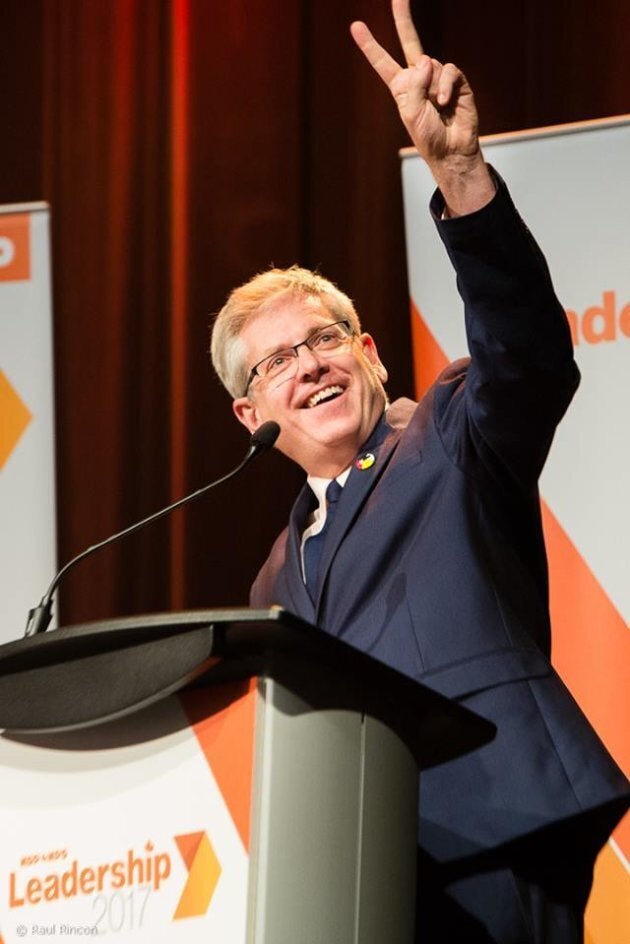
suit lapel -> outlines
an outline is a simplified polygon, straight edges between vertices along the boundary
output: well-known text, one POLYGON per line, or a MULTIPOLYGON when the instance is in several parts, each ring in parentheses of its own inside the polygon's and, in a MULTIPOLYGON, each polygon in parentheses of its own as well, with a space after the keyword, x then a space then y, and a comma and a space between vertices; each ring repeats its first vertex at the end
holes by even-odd
POLYGON ((301 537, 304 530, 309 513, 316 503, 313 493, 309 486, 305 484, 300 492, 291 512, 289 523, 289 529, 285 567, 285 589, 295 612, 310 622, 315 622, 315 608, 303 580, 301 561, 301 537))
POLYGON ((337 511, 322 552, 322 577, 314 606, 304 583, 301 562, 301 539, 309 514, 313 510, 315 502, 312 490, 306 483, 297 497, 290 516, 285 561, 280 580, 282 584, 282 598, 288 600, 293 611, 312 623, 316 624, 330 567, 339 546, 371 492, 388 466, 401 435, 416 407, 411 400, 401 399, 392 404, 377 425, 359 455, 373 454, 375 461, 369 468, 361 469, 354 464, 344 487, 337 511))
POLYGON ((339 546, 345 535, 350 528, 371 492, 387 467, 400 436, 400 430, 392 429, 383 416, 359 456, 370 454, 375 457, 373 464, 363 469, 354 464, 342 492, 332 524, 323 548, 320 569, 321 575, 314 612, 318 613, 329 569, 339 546))

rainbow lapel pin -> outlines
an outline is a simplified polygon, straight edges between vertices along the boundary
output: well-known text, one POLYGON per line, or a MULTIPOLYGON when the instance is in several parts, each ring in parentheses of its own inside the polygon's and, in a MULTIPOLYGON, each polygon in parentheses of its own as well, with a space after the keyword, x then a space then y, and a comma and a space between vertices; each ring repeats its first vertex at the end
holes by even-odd
POLYGON ((376 460, 374 454, 367 452, 357 458, 355 462, 355 466, 358 470, 363 471, 367 470, 373 466, 376 460))

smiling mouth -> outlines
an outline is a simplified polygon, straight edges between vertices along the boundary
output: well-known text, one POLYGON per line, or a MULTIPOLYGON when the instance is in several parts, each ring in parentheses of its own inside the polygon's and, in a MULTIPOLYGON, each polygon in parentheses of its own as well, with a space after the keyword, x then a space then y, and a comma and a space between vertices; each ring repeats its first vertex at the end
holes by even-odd
POLYGON ((315 393, 305 402, 305 407, 310 409, 323 403, 328 402, 338 397, 344 392, 344 388, 339 385, 331 385, 315 393))

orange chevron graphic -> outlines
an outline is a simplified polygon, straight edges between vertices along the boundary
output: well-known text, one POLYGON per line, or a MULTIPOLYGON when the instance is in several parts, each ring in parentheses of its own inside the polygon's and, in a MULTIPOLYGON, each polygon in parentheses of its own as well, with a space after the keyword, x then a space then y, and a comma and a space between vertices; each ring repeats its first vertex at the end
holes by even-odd
POLYGON ((172 920, 205 915, 221 875, 221 866, 206 833, 198 832, 174 837, 189 874, 172 920))
POLYGON ((11 385, 5 374, 0 369, 0 469, 3 467, 16 445, 22 434, 30 422, 32 415, 11 385))

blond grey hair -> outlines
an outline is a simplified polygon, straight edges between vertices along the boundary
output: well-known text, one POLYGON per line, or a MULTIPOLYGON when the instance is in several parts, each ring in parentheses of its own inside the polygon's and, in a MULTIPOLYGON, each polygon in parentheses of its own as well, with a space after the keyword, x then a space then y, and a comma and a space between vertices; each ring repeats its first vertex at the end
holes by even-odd
POLYGON ((268 304, 284 295, 293 295, 299 298, 320 298, 335 319, 348 321, 354 333, 361 333, 360 321, 351 299, 328 280, 317 273, 295 265, 287 269, 272 268, 257 275, 232 291, 223 307, 218 313, 213 323, 211 339, 211 357, 214 368, 222 383, 234 398, 244 395, 248 377, 248 367, 245 361, 244 347, 240 336, 246 324, 260 313, 268 304))

